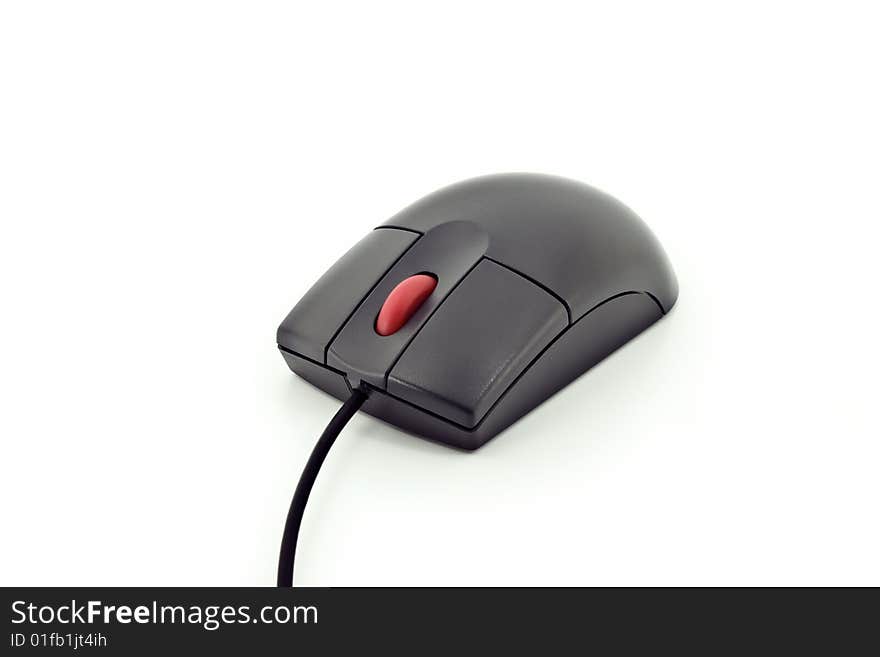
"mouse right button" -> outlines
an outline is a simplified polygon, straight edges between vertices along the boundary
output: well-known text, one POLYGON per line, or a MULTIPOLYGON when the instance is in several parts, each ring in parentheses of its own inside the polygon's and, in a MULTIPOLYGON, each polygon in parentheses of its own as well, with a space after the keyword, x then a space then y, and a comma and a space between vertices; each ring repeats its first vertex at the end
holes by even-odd
POLYGON ((467 428, 475 426, 520 374, 568 324, 567 311, 561 302, 551 294, 514 271, 492 261, 483 260, 460 283, 413 339, 389 374, 387 389, 390 393, 467 428))

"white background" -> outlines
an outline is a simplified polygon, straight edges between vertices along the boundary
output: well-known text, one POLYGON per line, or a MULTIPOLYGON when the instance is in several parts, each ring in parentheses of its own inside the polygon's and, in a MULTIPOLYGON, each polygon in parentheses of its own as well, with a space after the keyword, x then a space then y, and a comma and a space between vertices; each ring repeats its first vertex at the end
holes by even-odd
POLYGON ((687 585, 880 584, 877 273, 880 153, 877 16, 869 3, 561 3, 541 2, 414 3, 107 2, 4 3, 0 12, 0 387, 1 584, 12 585, 271 585, 288 501, 313 442, 340 404, 289 373, 274 344, 276 325, 318 276, 367 231, 427 192, 472 175, 506 171, 543 171, 582 180, 616 195, 644 218, 665 245, 681 282, 680 302, 668 317, 477 452, 467 454, 411 437, 364 415, 353 419, 322 470, 304 520, 297 581, 308 585, 687 585))

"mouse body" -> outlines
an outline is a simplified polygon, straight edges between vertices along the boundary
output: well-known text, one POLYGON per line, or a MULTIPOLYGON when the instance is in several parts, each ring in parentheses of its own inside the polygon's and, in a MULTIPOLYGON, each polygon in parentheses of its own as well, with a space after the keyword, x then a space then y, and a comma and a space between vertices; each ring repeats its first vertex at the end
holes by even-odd
POLYGON ((276 342, 290 369, 308 381, 343 401, 359 386, 371 392, 362 410, 414 434, 468 450, 477 448, 670 311, 678 296, 677 280, 660 244, 641 219, 617 200, 585 184, 558 177, 534 174, 501 174, 466 180, 427 195, 366 235, 322 276, 280 324, 276 342))

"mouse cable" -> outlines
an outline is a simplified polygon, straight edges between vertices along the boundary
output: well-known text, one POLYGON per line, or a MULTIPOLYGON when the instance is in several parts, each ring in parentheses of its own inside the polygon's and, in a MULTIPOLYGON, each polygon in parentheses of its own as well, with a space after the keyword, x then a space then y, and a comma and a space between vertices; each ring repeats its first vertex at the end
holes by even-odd
POLYGON ((280 551, 277 578, 277 587, 292 587, 293 581, 294 563, 299 530, 309 496, 322 464, 339 434, 348 422, 356 413, 367 399, 368 395, 363 389, 355 389, 333 417, 316 443, 297 484, 287 516, 280 551))

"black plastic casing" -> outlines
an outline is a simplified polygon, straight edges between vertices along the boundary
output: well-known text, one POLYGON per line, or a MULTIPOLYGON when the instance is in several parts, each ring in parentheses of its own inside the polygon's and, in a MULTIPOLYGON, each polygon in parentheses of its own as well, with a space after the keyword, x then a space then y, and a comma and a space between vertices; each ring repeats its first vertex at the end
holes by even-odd
POLYGON ((676 301, 679 287, 664 250, 645 224, 630 210, 612 198, 584 184, 556 177, 530 174, 506 174, 468 180, 441 190, 411 205, 363 238, 312 287, 278 328, 278 345, 292 371, 341 400, 349 397, 352 387, 365 386, 372 391, 362 410, 410 432, 465 449, 475 449, 667 313, 676 301), (402 328, 388 337, 374 331, 375 318, 391 290, 406 277, 429 272, 438 278, 435 290, 402 328))

